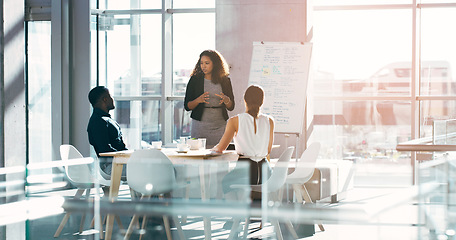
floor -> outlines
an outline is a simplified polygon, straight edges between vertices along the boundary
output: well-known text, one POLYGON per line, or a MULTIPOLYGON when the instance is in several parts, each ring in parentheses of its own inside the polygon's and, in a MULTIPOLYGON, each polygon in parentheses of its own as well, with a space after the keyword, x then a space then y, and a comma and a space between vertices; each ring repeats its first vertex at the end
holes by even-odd
MULTIPOLYGON (((388 203, 402 190, 395 188, 379 188, 356 188, 349 191, 347 197, 338 203, 320 202, 319 205, 324 207, 345 210, 341 216, 335 216, 339 221, 328 221, 323 223, 325 231, 321 231, 315 225, 315 234, 300 239, 312 240, 330 240, 347 239, 353 240, 362 239, 376 240, 407 239, 429 239, 426 235, 417 233, 424 230, 418 222, 418 207, 413 200, 394 206, 388 207, 388 203), (345 221, 350 218, 350 209, 363 209, 372 213, 368 221, 345 221), (386 210, 382 207, 377 209, 378 205, 385 206, 386 210)), ((64 215, 60 214, 27 222, 27 239, 33 240, 52 239, 55 231, 64 215)), ((72 214, 60 237, 54 239, 87 239, 95 239, 98 234, 96 230, 89 230, 90 219, 86 219, 84 231, 79 235, 78 230, 81 214, 72 214)), ((188 222, 182 225, 187 239, 204 239, 203 223, 201 217, 188 217, 188 222)), ((268 222, 260 230, 260 220, 254 221, 249 226, 248 239, 276 239, 274 229, 268 222)), ((142 239, 166 239, 161 219, 154 218, 148 221, 146 233, 142 239)), ((230 231, 222 228, 224 224, 229 218, 212 218, 212 239, 227 239, 230 231)), ((122 216, 121 220, 125 229, 129 225, 130 216, 122 216)), ((122 230, 117 230, 113 235, 113 239, 123 239, 122 230)), ((138 239, 138 231, 136 231, 130 239, 138 239)), ((285 239, 292 239, 287 236, 284 230, 285 239)), ((176 232, 174 227, 173 234, 176 232)))

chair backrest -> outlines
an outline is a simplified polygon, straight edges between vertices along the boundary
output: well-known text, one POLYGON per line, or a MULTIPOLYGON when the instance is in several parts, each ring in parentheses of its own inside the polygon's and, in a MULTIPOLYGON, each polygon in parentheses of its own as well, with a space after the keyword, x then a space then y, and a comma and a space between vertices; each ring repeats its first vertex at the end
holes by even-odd
POLYGON ((319 152, 321 145, 319 142, 315 142, 311 144, 310 144, 308 148, 303 152, 301 156, 298 160, 296 168, 294 172, 289 175, 288 174, 287 181, 296 181, 299 179, 299 183, 304 183, 308 181, 313 175, 315 168, 316 162, 319 152))
MULTIPOLYGON (((66 175, 70 182, 76 186, 83 184, 90 184, 94 182, 93 177, 91 170, 91 164, 77 164, 75 165, 64 166, 66 175)), ((60 146, 60 153, 62 161, 68 161, 82 159, 84 158, 80 152, 72 145, 65 144, 60 146)))
POLYGON ((264 183, 263 184, 262 191, 266 190, 268 192, 274 192, 280 189, 285 183, 288 171, 288 164, 292 156, 294 149, 293 145, 289 147, 282 153, 273 169, 273 171, 269 179, 264 183))
POLYGON ((174 167, 169 158, 162 152, 156 149, 143 149, 134 151, 130 157, 127 164, 127 181, 129 186, 136 191, 145 195, 152 195, 170 192, 176 187, 176 181, 174 167))

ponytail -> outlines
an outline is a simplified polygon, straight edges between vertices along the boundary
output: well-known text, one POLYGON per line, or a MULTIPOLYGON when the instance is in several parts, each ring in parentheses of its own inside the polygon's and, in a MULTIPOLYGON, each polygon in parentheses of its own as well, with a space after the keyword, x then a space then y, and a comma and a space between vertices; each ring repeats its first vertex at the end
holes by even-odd
POLYGON ((260 86, 256 85, 250 85, 245 92, 244 97, 244 99, 248 107, 248 113, 255 118, 257 118, 259 114, 260 108, 262 106, 264 97, 264 92, 262 88, 260 86))
POLYGON ((256 118, 258 118, 258 115, 260 110, 260 106, 249 106, 249 108, 247 112, 253 117, 256 118))

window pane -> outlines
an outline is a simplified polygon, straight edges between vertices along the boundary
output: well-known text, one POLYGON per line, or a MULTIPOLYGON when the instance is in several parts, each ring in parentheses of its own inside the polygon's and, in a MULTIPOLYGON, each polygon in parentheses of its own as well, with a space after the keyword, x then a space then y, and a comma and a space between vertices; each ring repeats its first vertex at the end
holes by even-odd
POLYGON ((108 0, 104 1, 99 1, 100 7, 100 9, 118 10, 137 9, 161 9, 162 5, 162 1, 154 0, 108 0))
POLYGON ((191 133, 191 121, 190 114, 191 112, 185 110, 184 108, 183 101, 174 101, 174 115, 173 140, 178 140, 181 136, 184 137, 190 137, 191 133))
POLYGON ((161 95, 161 15, 119 15, 114 18, 130 24, 125 25, 118 25, 114 26, 113 30, 107 31, 106 45, 107 47, 106 56, 108 87, 114 90, 114 96, 161 95))
POLYGON ((421 12, 421 57, 422 61, 421 66, 421 84, 420 95, 456 95, 456 80, 452 73, 452 67, 456 66, 456 55, 455 57, 456 48, 455 44, 456 40, 456 29, 436 27, 452 22, 456 21, 456 8, 438 8, 436 9, 422 9, 421 12))
POLYGON ((51 126, 51 23, 46 21, 37 21, 35 22, 28 22, 28 39, 27 43, 28 51, 28 80, 27 84, 28 94, 28 103, 29 157, 29 163, 52 161, 51 126))
POLYGON ((185 95, 185 87, 191 72, 195 66, 199 58, 199 54, 206 49, 215 49, 215 13, 206 13, 204 14, 175 14, 173 17, 173 53, 174 85, 174 95, 183 96, 185 95), (200 31, 196 35, 193 26, 197 26, 202 23, 204 23, 204 31, 200 31))
POLYGON ((328 159, 341 159, 354 161, 356 169, 354 173, 355 185, 410 185, 412 181, 412 171, 409 152, 399 152, 395 151, 397 143, 409 140, 411 136, 410 128, 410 102, 398 101, 321 101, 315 101, 314 108, 314 129, 310 140, 322 143, 322 147, 319 154, 321 161, 328 159))
POLYGON ((173 8, 215 8, 215 0, 173 0, 173 8))
POLYGON ((193 13, 186 14, 175 14, 173 17, 173 65, 174 71, 173 82, 174 80, 173 89, 174 96, 185 96, 185 88, 191 72, 198 61, 199 56, 201 52, 207 49, 215 49, 215 13, 209 13, 200 14, 193 13), (204 23, 204 31, 200 31, 196 35, 192 26, 201 25, 199 24, 204 23))
POLYGON ((368 5, 366 4, 372 5, 376 5, 397 4, 411 4, 413 0, 372 0, 368 1, 362 0, 346 0, 342 1, 338 0, 318 0, 320 1, 315 1, 313 2, 315 6, 339 6, 344 5, 342 6, 351 5, 368 5))
POLYGON ((420 114, 421 112, 420 121, 421 124, 420 129, 420 137, 431 137, 433 131, 432 127, 435 121, 441 120, 456 119, 456 100, 433 100, 431 101, 420 101, 420 114))
POLYGON ((323 80, 315 79, 315 82, 324 81, 336 81, 331 85, 336 93, 350 96, 357 95, 363 96, 382 95, 410 95, 410 77, 402 72, 402 68, 411 68, 411 10, 393 10, 339 11, 314 11, 314 25, 315 33, 314 38, 313 63, 319 73, 317 76, 324 76, 323 80))
POLYGON ((132 149, 136 149, 148 147, 152 141, 161 140, 161 127, 159 123, 160 101, 115 101, 116 108, 111 113, 116 121, 120 124, 127 148, 132 149))

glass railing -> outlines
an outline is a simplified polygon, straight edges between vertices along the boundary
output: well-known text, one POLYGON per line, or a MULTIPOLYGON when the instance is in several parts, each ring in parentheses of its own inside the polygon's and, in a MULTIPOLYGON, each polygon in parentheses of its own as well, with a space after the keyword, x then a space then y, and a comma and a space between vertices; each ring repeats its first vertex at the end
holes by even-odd
POLYGON ((401 151, 411 151, 416 154, 416 162, 417 170, 415 174, 417 193, 418 213, 423 226, 419 228, 418 236, 422 239, 455 239, 456 233, 456 222, 455 218, 456 210, 455 206, 456 182, 456 119, 450 119, 448 120, 436 120, 433 124, 433 133, 432 137, 418 139, 398 144, 397 149, 401 151), (425 158, 418 157, 425 155, 429 156, 425 158))
MULTIPOLYGON (((26 239, 69 239, 80 238, 97 239, 102 236, 106 239, 122 239, 128 234, 133 240, 141 236, 145 239, 166 239, 167 231, 173 238, 198 239, 224 239, 240 237, 278 239, 280 233, 286 238, 302 238, 324 233, 322 229, 329 231, 340 226, 347 227, 360 225, 380 232, 384 230, 385 226, 402 224, 384 219, 399 206, 410 203, 413 198, 430 199, 426 204, 429 219, 439 206, 444 207, 443 211, 452 210, 444 182, 450 178, 443 177, 440 165, 429 168, 426 180, 433 189, 426 191, 419 191, 415 188, 401 188, 387 194, 377 194, 376 201, 370 201, 369 195, 362 195, 355 201, 351 200, 332 203, 325 200, 310 203, 306 198, 293 194, 294 186, 286 184, 276 191, 272 191, 264 186, 259 188, 260 192, 251 192, 249 180, 250 167, 244 162, 224 159, 225 156, 204 156, 199 159, 180 158, 172 155, 172 166, 146 158, 138 170, 127 164, 138 175, 128 178, 122 178, 116 198, 110 198, 107 186, 112 182, 97 178, 100 169, 98 159, 88 158, 81 158, 68 161, 57 161, 35 164, 30 164, 23 168, 1 168, 0 174, 3 179, 0 224, 3 228, 25 229, 25 233, 19 230, 18 235, 26 235, 26 239), (234 189, 227 176, 235 169, 242 172, 241 177, 235 179, 234 189), (88 171, 88 174, 76 175, 77 171, 88 171), (91 180, 84 184, 77 184, 85 179, 91 180)), ((452 215, 438 215, 439 220, 446 222, 445 226, 437 225, 436 232, 445 232, 450 225, 452 215)), ((289 170, 295 166, 295 161, 285 165, 277 163, 273 164, 273 172, 285 168, 289 170)), ((331 181, 328 177, 320 181, 331 181)))

